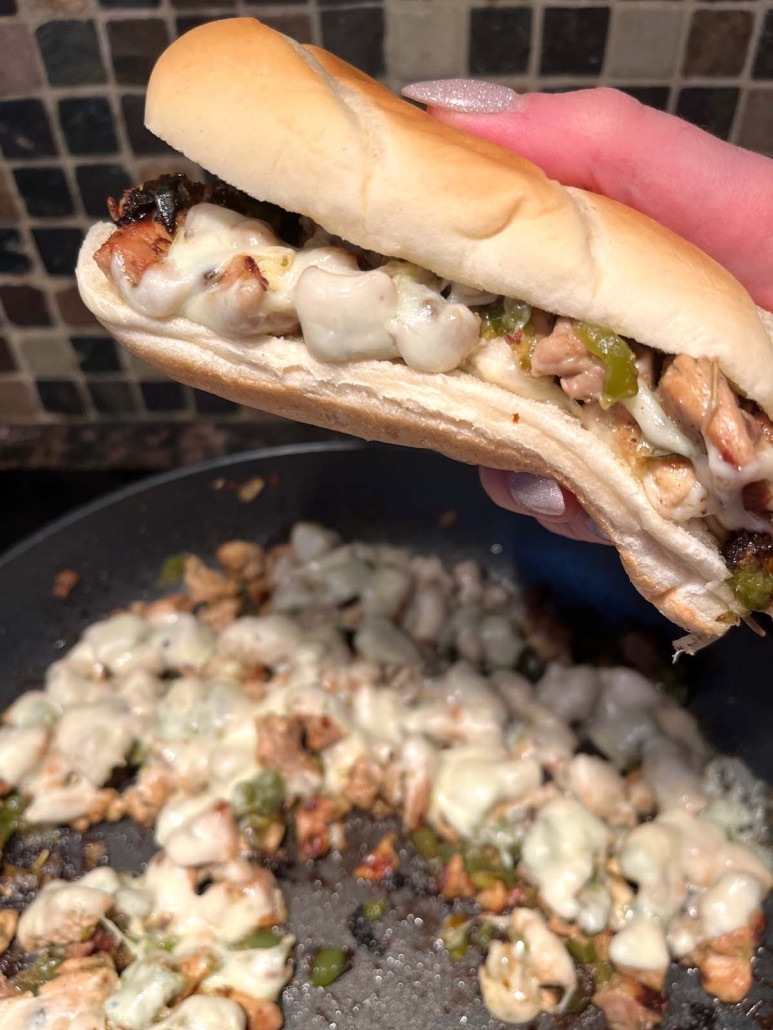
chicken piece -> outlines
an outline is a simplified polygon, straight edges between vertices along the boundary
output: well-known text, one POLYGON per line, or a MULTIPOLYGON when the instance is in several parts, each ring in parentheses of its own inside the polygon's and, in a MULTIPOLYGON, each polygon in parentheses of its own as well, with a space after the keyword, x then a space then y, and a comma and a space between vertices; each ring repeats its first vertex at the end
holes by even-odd
POLYGON ((603 1011, 611 1030, 651 1030, 661 1024, 666 1001, 663 996, 631 978, 615 975, 610 982, 595 993, 592 999, 593 1003, 603 1011))
POLYGON ((562 941, 549 930, 541 913, 520 907, 511 914, 512 932, 515 939, 511 942, 493 941, 489 949, 485 965, 479 969, 479 980, 484 1003, 496 1018, 509 1023, 521 1023, 534 1019, 542 1012, 550 1013, 563 1010, 565 1003, 576 988, 577 982, 574 964, 562 941))
POLYGON ((737 1003, 743 999, 752 985, 752 962, 762 933, 764 918, 759 910, 748 925, 700 944, 687 958, 690 965, 697 965, 701 973, 702 983, 706 991, 727 1003, 737 1003))
POLYGON ((17 930, 17 939, 24 949, 32 951, 50 944, 63 944, 82 941, 90 936, 101 919, 113 905, 113 898, 111 893, 82 882, 69 883, 54 879, 44 886, 31 904, 20 917, 17 930))
POLYGON ((7 949, 14 937, 19 917, 17 912, 10 909, 0 911, 0 955, 2 955, 7 949))
POLYGON ((531 352, 531 372, 536 376, 558 376, 563 391, 571 398, 578 401, 593 401, 598 399, 603 390, 605 375, 604 367, 600 359, 591 354, 583 342, 575 332, 571 320, 559 317, 552 332, 537 343, 531 352))
POLYGON ((127 814, 142 826, 151 826, 156 816, 171 794, 175 783, 168 768, 157 762, 151 762, 143 765, 139 771, 136 783, 126 791, 123 797, 127 814))
POLYGON ((280 1030, 284 1022, 281 1011, 275 1003, 265 998, 257 998, 240 991, 232 990, 227 993, 228 998, 236 1003, 243 1009, 247 1016, 247 1030, 280 1030))
POLYGON ((190 554, 185 560, 184 577, 185 585, 193 604, 207 603, 233 597, 239 593, 239 585, 218 571, 206 565, 202 560, 190 554))
POLYGON ((221 632, 234 622, 241 612, 242 602, 238 597, 225 597, 208 605, 199 615, 200 620, 217 633, 221 632))
POLYGON ((318 788, 321 782, 321 772, 313 757, 303 748, 303 725, 299 717, 288 717, 270 714, 257 720, 258 741, 256 753, 257 760, 263 767, 277 770, 283 777, 291 793, 307 794, 318 788))
POLYGON ((452 855, 446 863, 438 878, 438 886, 441 896, 447 900, 453 900, 459 898, 467 898, 475 896, 475 889, 464 867, 464 862, 461 853, 457 852, 452 855))
POLYGON ((642 478, 645 492, 651 504, 661 515, 674 521, 680 522, 695 518, 704 517, 708 512, 709 497, 706 488, 698 481, 693 464, 685 458, 661 458, 648 461, 642 478))
POLYGON ((136 286, 148 268, 162 261, 166 256, 173 238, 160 223, 147 219, 132 223, 116 230, 96 252, 94 258, 98 266, 109 279, 114 280, 121 274, 131 285, 136 286))
POLYGON ((254 543, 241 540, 232 540, 220 546, 217 551, 217 560, 229 576, 241 579, 253 579, 263 575, 265 571, 266 563, 265 553, 261 547, 254 543))
POLYGON ((372 758, 363 755, 356 760, 350 771, 348 781, 344 791, 345 796, 354 806, 370 811, 378 795, 382 782, 382 773, 380 767, 372 758))
POLYGON ((338 725, 327 715, 306 714, 300 713, 298 717, 302 727, 303 738, 305 746, 308 750, 315 753, 321 751, 342 739, 342 732, 338 725))
POLYGON ((305 860, 321 857, 327 853, 333 844, 337 829, 337 821, 341 819, 344 810, 340 803, 330 798, 317 796, 306 799, 296 812, 295 821, 296 831, 301 857, 305 860))
POLYGON ((669 413, 695 434, 702 434, 707 443, 715 447, 725 462, 739 469, 749 464, 755 457, 754 435, 750 418, 742 412, 733 391, 716 364, 704 358, 695 359, 686 355, 678 355, 664 372, 659 385, 659 393, 669 413))

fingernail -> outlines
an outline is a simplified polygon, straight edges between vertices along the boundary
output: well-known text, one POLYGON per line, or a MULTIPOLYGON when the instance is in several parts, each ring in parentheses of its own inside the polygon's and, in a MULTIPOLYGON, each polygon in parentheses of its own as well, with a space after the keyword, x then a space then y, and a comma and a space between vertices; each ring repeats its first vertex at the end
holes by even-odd
POLYGON ((600 540, 605 542, 609 542, 609 537, 601 527, 590 516, 586 515, 585 520, 588 530, 600 540))
POLYGON ((519 472, 508 475, 508 487, 515 502, 528 511, 537 514, 557 517, 565 514, 565 503, 562 490, 555 480, 524 472, 519 472))
POLYGON ((422 104, 467 113, 498 113, 507 109, 516 109, 523 104, 524 98, 510 88, 503 85, 470 79, 444 79, 427 81, 411 84, 402 90, 403 95, 422 104))

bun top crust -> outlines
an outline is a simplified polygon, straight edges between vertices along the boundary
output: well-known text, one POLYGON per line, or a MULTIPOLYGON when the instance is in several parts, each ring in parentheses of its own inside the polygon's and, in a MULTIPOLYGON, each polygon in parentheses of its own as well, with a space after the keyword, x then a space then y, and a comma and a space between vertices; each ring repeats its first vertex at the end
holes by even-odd
POLYGON ((645 216, 605 198, 555 183, 535 166, 505 149, 443 125, 328 52, 300 45, 250 18, 210 22, 177 39, 159 59, 149 83, 146 112, 147 128, 201 166, 257 198, 309 216, 328 231, 367 249, 412 261, 442 276, 529 302, 549 311, 601 324, 662 351, 716 359, 729 379, 773 417, 773 339, 770 322, 731 275, 699 250, 645 216))

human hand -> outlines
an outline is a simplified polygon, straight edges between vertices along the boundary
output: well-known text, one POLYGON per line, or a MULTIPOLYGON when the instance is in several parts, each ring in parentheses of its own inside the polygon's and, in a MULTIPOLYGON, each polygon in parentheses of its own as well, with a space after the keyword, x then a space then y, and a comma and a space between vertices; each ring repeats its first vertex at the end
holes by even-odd
MULTIPOLYGON (((444 80, 414 84, 403 92, 426 106, 431 116, 471 134, 492 140, 534 162, 558 182, 606 195, 652 217, 704 250, 737 277, 760 306, 773 310, 773 161, 733 146, 673 116, 649 108, 618 91, 602 87, 561 94, 532 94, 520 96, 504 86, 467 80, 444 80)), ((483 468, 480 479, 491 498, 503 508, 533 516, 548 529, 571 538, 599 542, 603 536, 573 495, 548 478, 483 468)))

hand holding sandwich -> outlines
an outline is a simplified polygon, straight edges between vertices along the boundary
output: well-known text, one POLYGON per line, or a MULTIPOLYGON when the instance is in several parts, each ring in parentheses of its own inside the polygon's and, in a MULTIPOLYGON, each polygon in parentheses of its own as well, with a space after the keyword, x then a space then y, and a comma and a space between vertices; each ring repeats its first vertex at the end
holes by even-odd
MULTIPOLYGON (((731 145, 675 117, 647 107, 613 89, 591 89, 562 94, 534 94, 522 97, 503 86, 466 80, 417 83, 405 91, 408 96, 425 104, 433 117, 456 128, 500 144, 528 158, 560 182, 602 194, 645 213, 706 251, 735 275, 761 307, 773 310, 773 161, 731 145)), ((573 495, 552 480, 523 473, 505 473, 484 468, 481 479, 489 495, 502 507, 535 517, 547 528, 571 538, 599 542, 599 533, 573 495)))

